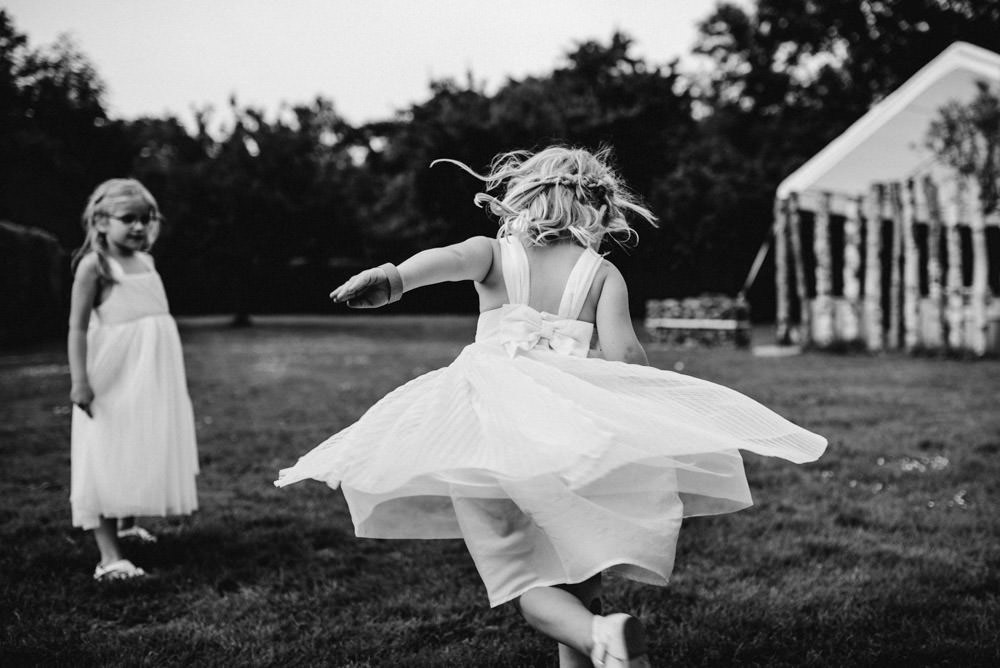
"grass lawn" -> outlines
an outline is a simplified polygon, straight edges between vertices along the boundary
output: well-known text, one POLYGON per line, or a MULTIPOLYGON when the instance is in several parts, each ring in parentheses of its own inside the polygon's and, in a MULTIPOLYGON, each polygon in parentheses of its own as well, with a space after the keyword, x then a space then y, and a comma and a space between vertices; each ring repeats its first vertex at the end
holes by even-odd
MULTIPOLYGON (((311 480, 279 491, 270 484, 277 472, 322 439, 351 422, 384 393, 419 373, 448 364, 474 333, 473 317, 344 317, 324 319, 261 319, 253 329, 232 330, 219 321, 181 322, 190 389, 195 406, 201 457, 200 511, 190 518, 152 519, 143 523, 160 535, 159 545, 129 547, 128 555, 155 575, 142 582, 99 586, 90 579, 98 554, 90 536, 69 526, 69 371, 59 342, 0 354, 0 665, 105 665, 556 666, 554 646, 530 630, 511 606, 491 609, 461 541, 385 541, 356 539, 341 494, 311 480)), ((756 358, 743 350, 651 350, 651 363, 733 386, 831 440, 824 458, 807 466, 745 455, 757 506, 733 515, 688 520, 681 535, 672 584, 663 589, 610 581, 605 609, 630 610, 642 618, 651 637, 654 666, 1000 666, 1000 362, 815 354, 773 359, 756 358)))

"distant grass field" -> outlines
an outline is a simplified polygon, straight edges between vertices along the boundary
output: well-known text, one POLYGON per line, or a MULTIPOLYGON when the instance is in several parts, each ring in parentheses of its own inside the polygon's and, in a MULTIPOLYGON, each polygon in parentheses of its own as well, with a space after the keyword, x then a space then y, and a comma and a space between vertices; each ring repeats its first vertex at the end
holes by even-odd
MULTIPOLYGON (((350 423, 385 392, 424 371, 448 364, 473 334, 474 319, 462 317, 362 317, 268 319, 249 329, 231 330, 220 321, 181 322, 190 390, 195 404, 202 466, 199 513, 188 519, 152 519, 143 523, 161 536, 158 546, 128 547, 128 555, 155 575, 144 582, 101 586, 90 579, 98 554, 90 536, 70 527, 68 374, 63 347, 57 343, 0 353, 0 665, 302 666, 556 666, 555 647, 528 628, 510 605, 492 611, 461 541, 385 541, 356 539, 341 494, 312 481, 279 490, 270 485, 277 472, 328 435, 350 423)), ((828 455, 805 467, 747 454, 747 468, 757 506, 733 515, 687 520, 680 540, 673 582, 665 589, 609 581, 606 608, 639 614, 651 636, 654 666, 1000 666, 1000 363, 886 356, 840 356, 815 353, 780 359, 755 358, 745 351, 717 350, 650 350, 653 364, 733 386, 830 439, 828 455)))

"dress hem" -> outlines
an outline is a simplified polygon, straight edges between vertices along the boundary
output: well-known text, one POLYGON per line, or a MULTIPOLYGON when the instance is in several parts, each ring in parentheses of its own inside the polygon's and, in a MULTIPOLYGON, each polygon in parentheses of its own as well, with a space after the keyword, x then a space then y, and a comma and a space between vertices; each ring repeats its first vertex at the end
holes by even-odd
POLYGON ((656 582, 653 577, 648 580, 640 580, 626 576, 622 577, 647 585, 664 587, 669 584, 669 575, 665 576, 656 569, 647 564, 641 564, 634 560, 622 559, 612 559, 597 567, 584 571, 588 573, 578 579, 552 579, 539 582, 528 587, 522 588, 515 593, 502 597, 488 596, 491 608, 497 607, 520 597, 532 589, 543 587, 551 587, 563 585, 577 584, 619 566, 633 566, 641 569, 650 574, 658 577, 662 581, 656 582))

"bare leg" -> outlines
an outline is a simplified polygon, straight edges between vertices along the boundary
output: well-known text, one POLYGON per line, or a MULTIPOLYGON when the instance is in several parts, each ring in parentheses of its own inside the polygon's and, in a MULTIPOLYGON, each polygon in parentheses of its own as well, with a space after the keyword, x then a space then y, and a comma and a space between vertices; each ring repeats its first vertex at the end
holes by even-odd
POLYGON ((121 552, 117 536, 117 526, 118 520, 114 518, 101 517, 99 526, 93 530, 94 535, 101 555, 100 565, 106 565, 122 558, 121 552))
POLYGON ((557 587, 540 587, 530 590, 520 597, 519 606, 525 619, 532 627, 559 642, 560 667, 565 668, 590 667, 589 654, 592 648, 592 631, 594 614, 587 608, 589 604, 598 599, 600 591, 600 576, 596 576, 582 583, 557 587))
POLYGON ((559 655, 559 668, 593 668, 593 664, 587 655, 574 649, 570 646, 559 643, 558 645, 559 655))

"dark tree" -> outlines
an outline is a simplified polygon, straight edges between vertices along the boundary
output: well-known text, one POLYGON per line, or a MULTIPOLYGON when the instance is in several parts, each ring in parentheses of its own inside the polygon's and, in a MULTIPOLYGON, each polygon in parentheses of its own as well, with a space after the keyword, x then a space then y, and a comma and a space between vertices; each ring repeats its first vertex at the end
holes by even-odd
POLYGON ((0 9, 0 118, 4 119, 0 133, 0 217, 52 232, 67 246, 75 245, 81 237, 78 221, 85 199, 96 183, 122 169, 119 126, 108 119, 103 105, 104 85, 88 58, 65 35, 48 48, 32 49, 25 36, 17 32, 8 14, 0 9))

